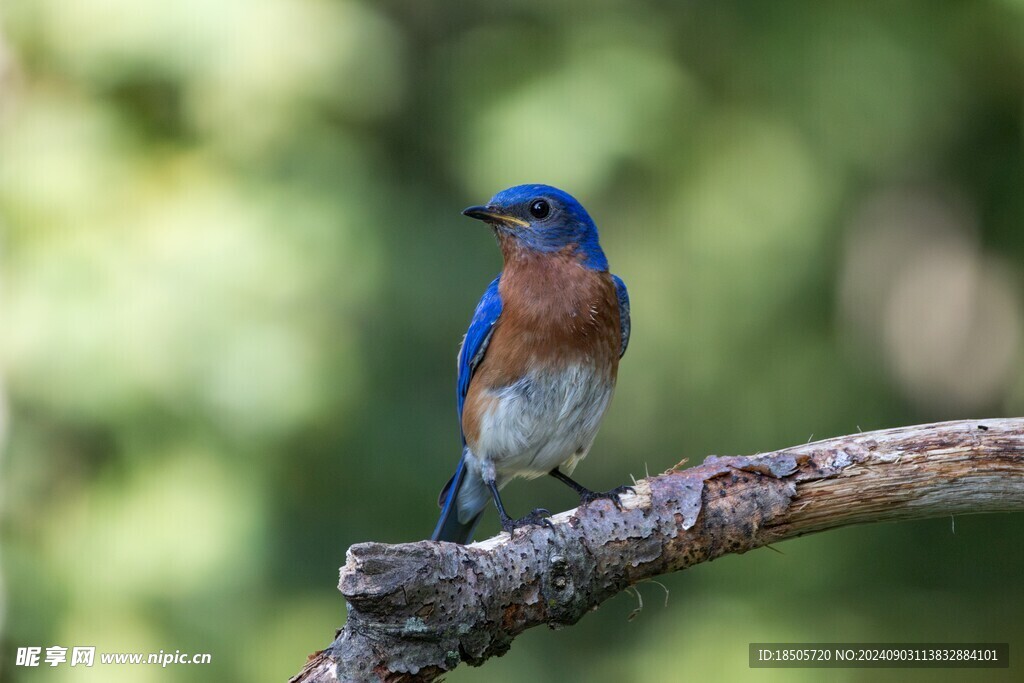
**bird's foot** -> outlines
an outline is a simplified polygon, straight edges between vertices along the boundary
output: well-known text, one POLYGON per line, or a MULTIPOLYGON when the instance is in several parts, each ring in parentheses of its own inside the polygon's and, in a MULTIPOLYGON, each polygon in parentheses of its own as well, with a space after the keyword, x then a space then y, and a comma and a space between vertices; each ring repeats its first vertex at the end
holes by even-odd
POLYGON ((548 518, 551 513, 547 509, 539 508, 518 519, 514 519, 507 517, 501 521, 503 530, 511 535, 517 529, 529 526, 546 526, 550 528, 554 528, 554 526, 548 518))
POLYGON ((635 493, 633 486, 620 486, 605 492, 584 491, 580 495, 580 499, 581 505, 586 505, 596 500, 604 499, 611 500, 617 509, 622 510, 622 504, 620 496, 625 493, 635 493))

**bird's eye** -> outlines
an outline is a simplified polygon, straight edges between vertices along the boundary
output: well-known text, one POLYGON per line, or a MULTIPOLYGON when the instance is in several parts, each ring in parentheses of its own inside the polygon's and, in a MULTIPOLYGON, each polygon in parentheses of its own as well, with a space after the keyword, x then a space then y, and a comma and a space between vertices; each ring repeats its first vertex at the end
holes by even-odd
POLYGON ((547 217, 550 212, 550 206, 548 202, 542 199, 538 199, 531 204, 529 210, 531 215, 538 220, 547 217))

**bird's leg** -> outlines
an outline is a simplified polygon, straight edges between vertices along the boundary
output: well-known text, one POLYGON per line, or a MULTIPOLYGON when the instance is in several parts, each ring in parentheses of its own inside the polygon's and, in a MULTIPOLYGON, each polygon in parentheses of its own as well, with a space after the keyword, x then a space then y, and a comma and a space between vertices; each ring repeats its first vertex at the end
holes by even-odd
POLYGON ((503 506, 495 480, 493 476, 484 480, 492 496, 500 517, 502 529, 511 535, 515 529, 527 526, 547 526, 553 528, 553 524, 546 518, 551 514, 548 510, 541 508, 536 509, 525 516, 518 519, 512 519, 507 513, 503 506))
POLYGON ((605 492, 595 492, 588 489, 578 483, 563 473, 556 467, 549 472, 549 475, 564 483, 574 490, 579 495, 581 504, 585 505, 595 500, 604 499, 611 500, 616 507, 621 510, 622 505, 620 497, 622 493, 633 493, 634 489, 630 486, 620 486, 605 492))

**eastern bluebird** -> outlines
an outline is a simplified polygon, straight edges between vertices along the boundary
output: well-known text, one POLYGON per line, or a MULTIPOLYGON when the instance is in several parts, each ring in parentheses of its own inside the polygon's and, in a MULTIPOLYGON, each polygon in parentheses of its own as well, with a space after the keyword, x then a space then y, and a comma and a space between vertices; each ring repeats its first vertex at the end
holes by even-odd
POLYGON ((486 206, 468 207, 462 214, 490 224, 504 256, 504 269, 485 291, 477 306, 458 356, 457 406, 461 423, 463 451, 456 471, 438 498, 442 511, 431 539, 468 543, 491 495, 497 508, 503 529, 511 533, 517 526, 548 523, 541 508, 515 521, 506 513, 498 492, 512 478, 551 475, 576 490, 582 503, 605 497, 617 504, 625 486, 605 493, 591 492, 569 477, 591 446, 615 388, 619 360, 627 348, 630 332, 629 300, 624 281, 608 272, 608 262, 599 244, 596 226, 584 208, 571 195, 547 185, 520 185, 497 193, 486 206))

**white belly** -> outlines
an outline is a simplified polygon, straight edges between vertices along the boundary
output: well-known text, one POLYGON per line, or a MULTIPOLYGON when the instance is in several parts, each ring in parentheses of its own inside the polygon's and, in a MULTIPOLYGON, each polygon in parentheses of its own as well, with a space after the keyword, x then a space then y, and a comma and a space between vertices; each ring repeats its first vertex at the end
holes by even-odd
POLYGON ((537 477, 559 466, 568 474, 589 450, 611 398, 615 386, 606 371, 599 371, 589 364, 577 364, 561 370, 536 370, 517 382, 492 393, 496 400, 482 418, 480 432, 475 451, 471 455, 478 465, 493 464, 499 486, 516 477, 537 477))

